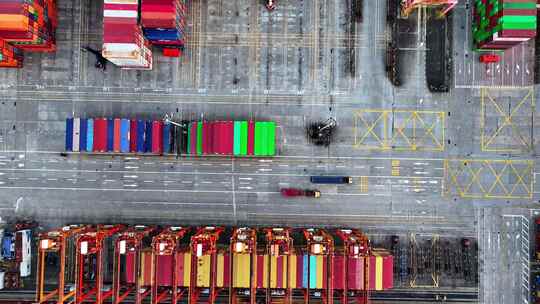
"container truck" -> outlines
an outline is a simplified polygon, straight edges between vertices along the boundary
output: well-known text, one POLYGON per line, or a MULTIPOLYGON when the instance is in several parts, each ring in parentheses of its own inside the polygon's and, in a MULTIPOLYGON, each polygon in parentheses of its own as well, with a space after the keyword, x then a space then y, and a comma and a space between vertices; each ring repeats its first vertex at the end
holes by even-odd
POLYGON ((285 188, 281 189, 281 194, 286 197, 298 197, 303 196, 308 197, 319 198, 321 194, 319 190, 304 189, 290 188, 285 188))
POLYGON ((352 184, 352 177, 346 176, 311 176, 310 181, 311 179, 311 183, 320 184, 352 184))

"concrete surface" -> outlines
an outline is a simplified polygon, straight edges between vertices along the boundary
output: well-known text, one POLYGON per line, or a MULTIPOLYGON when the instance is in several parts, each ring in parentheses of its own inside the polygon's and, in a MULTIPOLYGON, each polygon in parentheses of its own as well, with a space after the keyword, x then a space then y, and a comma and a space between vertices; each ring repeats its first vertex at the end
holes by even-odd
MULTIPOLYGON (((58 52, 51 54, 27 53, 23 70, 0 70, 0 209, 2 216, 34 217, 48 227, 69 222, 108 222, 149 223, 355 226, 377 233, 414 232, 477 236, 479 211, 486 207, 531 207, 539 199, 537 152, 536 88, 532 87, 532 69, 528 44, 507 52, 502 67, 493 67, 496 75, 487 77, 468 46, 470 37, 464 0, 454 9, 454 84, 448 94, 429 94, 425 82, 424 15, 416 13, 400 23, 400 43, 405 67, 403 87, 392 88, 384 72, 385 45, 389 33, 385 23, 386 5, 385 1, 364 1, 364 18, 352 34, 345 0, 280 1, 278 10, 269 14, 258 1, 237 0, 233 1, 214 0, 189 2, 188 44, 182 59, 165 58, 156 51, 153 71, 122 70, 109 65, 105 73, 93 68, 94 59, 79 50, 81 46, 99 47, 101 40, 101 1, 59 0, 58 52), (71 155, 62 158, 66 116, 111 116, 157 118, 171 112, 184 118, 229 119, 272 119, 278 123, 278 158, 254 159, 71 155), (321 186, 322 198, 286 200, 278 194, 281 186, 309 186, 310 174, 340 174, 354 176, 353 185, 321 186), (339 130, 336 142, 327 149, 310 146, 305 137, 304 126, 310 121, 331 117, 337 119, 339 130), (355 72, 351 75, 350 62, 355 62, 355 72)), ((494 295, 488 303, 504 303, 494 295)))

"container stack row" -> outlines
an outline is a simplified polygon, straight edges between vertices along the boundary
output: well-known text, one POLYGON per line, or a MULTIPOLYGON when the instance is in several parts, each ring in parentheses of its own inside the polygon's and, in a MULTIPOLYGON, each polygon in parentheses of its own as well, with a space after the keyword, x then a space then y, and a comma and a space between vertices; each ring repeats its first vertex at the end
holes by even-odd
POLYGON ((0 38, 0 67, 21 68, 23 64, 23 54, 21 50, 14 47, 6 41, 0 38))
POLYGON ((0 2, 0 34, 1 44, 0 51, 2 58, 0 61, 0 67, 21 67, 22 63, 23 53, 15 49, 16 48, 27 51, 44 52, 52 52, 56 50, 55 32, 57 27, 56 0, 4 0, 0 2), (6 46, 5 42, 9 43, 12 46, 6 46))
POLYGON ((537 21, 536 0, 474 0, 473 24, 472 22, 474 44, 477 49, 484 50, 501 50, 510 48, 520 43, 528 40, 536 36, 537 21))
MULTIPOLYGON (((256 268, 251 268, 251 256, 247 254, 235 254, 233 262, 233 288, 250 288, 250 268, 254 273, 256 288, 285 289, 289 283, 292 289, 327 289, 328 264, 328 257, 311 255, 292 254, 288 260, 286 256, 257 255, 256 268), (287 265, 289 259, 291 265, 287 265)), ((349 290, 364 290, 364 279, 367 279, 369 290, 385 290, 393 287, 393 256, 375 252, 370 257, 349 258, 344 266, 345 257, 337 255, 332 260, 334 272, 333 279, 333 288, 339 290, 344 288, 346 283, 349 290), (367 259, 368 271, 368 277, 364 278, 365 259, 367 259), (343 275, 347 268, 347 278, 343 275)), ((136 279, 140 280, 141 286, 149 286, 151 282, 151 271, 153 263, 151 251, 142 251, 140 274, 137 278, 132 266, 127 268, 125 274, 125 280, 130 283, 134 283, 136 279)), ((231 285, 230 278, 230 255, 226 253, 217 253, 216 284, 218 288, 226 288, 231 285)), ((177 274, 180 287, 189 287, 191 276, 191 254, 187 252, 177 253, 177 274)), ((210 255, 204 255, 197 258, 197 287, 209 287, 211 270, 210 255)), ((172 256, 158 256, 159 274, 157 279, 159 286, 172 286, 172 256)), ((127 265, 133 265, 134 254, 127 254, 127 265)))
POLYGON ((185 24, 186 6, 184 0, 141 0, 141 23, 145 37, 154 45, 166 48, 177 49, 181 48, 184 44, 184 34, 185 24))
POLYGON ((271 156, 275 155, 276 126, 275 122, 234 121, 215 121, 211 122, 203 121, 188 123, 188 154, 197 155, 223 155, 246 156, 254 155, 257 156, 271 156))
POLYGON ((65 150, 71 152, 105 153, 137 153, 199 155, 270 156, 275 155, 275 140, 276 124, 272 122, 239 121, 191 122, 186 121, 176 124, 164 123, 160 120, 151 120, 92 118, 67 118, 66 126, 65 150))
POLYGON ((103 37, 103 56, 116 65, 126 69, 152 69, 152 53, 150 44, 145 38, 139 23, 139 0, 104 0, 103 37))

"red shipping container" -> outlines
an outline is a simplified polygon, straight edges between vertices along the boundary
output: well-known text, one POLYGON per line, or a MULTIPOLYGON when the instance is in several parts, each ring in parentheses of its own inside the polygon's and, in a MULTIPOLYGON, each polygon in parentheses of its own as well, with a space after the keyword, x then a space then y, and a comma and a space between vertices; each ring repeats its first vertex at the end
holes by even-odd
MULTIPOLYGON (((335 256, 333 261, 334 265, 334 278, 333 282, 334 288, 339 290, 344 288, 344 280, 345 282, 344 273, 344 269, 345 271, 344 264, 344 257, 342 256, 335 256)), ((350 272, 350 267, 349 270, 350 272)))
POLYGON ((181 51, 180 49, 172 48, 164 48, 163 51, 163 55, 166 57, 180 57, 181 55, 181 51))
POLYGON ((97 152, 106 152, 107 148, 107 120, 104 118, 99 118, 94 120, 94 151, 97 152))
POLYGON ((133 119, 131 120, 130 121, 130 152, 136 152, 137 150, 137 137, 138 133, 137 132, 137 120, 133 119))
POLYGON ((226 121, 228 122, 225 122, 225 140, 226 138, 224 149, 225 147, 225 151, 224 154, 227 155, 231 155, 233 154, 234 138, 234 122, 230 121, 226 121))
POLYGON ((192 122, 191 126, 190 139, 191 139, 190 146, 190 154, 192 155, 196 155, 197 153, 197 133, 198 123, 196 122, 192 122))
POLYGON ((255 124, 253 121, 249 121, 248 124, 248 135, 247 154, 250 155, 254 155, 254 144, 255 128, 255 124))
POLYGON ((157 154, 162 154, 163 150, 163 141, 162 132, 163 125, 162 121, 153 121, 152 132, 152 153, 157 154))
POLYGON ((121 126, 120 128, 121 123, 121 119, 117 118, 115 119, 114 120, 114 128, 113 147, 113 151, 118 153, 120 151, 121 145, 120 147, 121 137, 121 126))
POLYGON ((389 255, 384 257, 383 258, 383 278, 382 282, 384 290, 393 288, 393 256, 389 255))

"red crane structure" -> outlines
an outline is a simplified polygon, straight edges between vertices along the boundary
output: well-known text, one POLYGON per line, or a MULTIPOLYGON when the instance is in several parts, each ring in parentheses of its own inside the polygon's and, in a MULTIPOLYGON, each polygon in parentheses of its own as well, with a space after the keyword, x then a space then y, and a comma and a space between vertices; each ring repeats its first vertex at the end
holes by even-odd
POLYGON ((363 290, 353 290, 357 296, 355 304, 369 304, 369 280, 367 279, 369 276, 369 258, 371 251, 369 240, 366 235, 362 234, 358 229, 337 229, 336 234, 343 242, 343 250, 342 254, 343 260, 343 268, 342 272, 343 288, 341 291, 341 304, 349 304, 349 269, 349 261, 356 259, 360 259, 363 264, 363 290))
POLYGON ((163 303, 170 296, 170 303, 175 304, 180 300, 186 289, 179 289, 178 286, 178 256, 180 244, 181 241, 189 230, 189 228, 177 227, 169 227, 156 236, 154 238, 152 242, 152 261, 153 259, 151 292, 152 304, 156 304, 163 303), (160 272, 164 270, 167 267, 161 267, 161 263, 168 257, 170 260, 170 285, 166 286, 160 286, 160 272))
POLYGON ((39 304, 44 303, 54 303, 61 304, 73 301, 75 294, 74 290, 66 293, 66 277, 65 272, 67 260, 68 241, 73 241, 76 235, 87 230, 88 226, 71 225, 73 226, 66 226, 62 228, 44 233, 39 234, 37 280, 37 293, 36 300, 39 304), (59 258, 59 267, 57 288, 46 294, 44 288, 46 267, 46 257, 50 254, 56 254, 59 258))
POLYGON ((142 300, 151 292, 149 291, 141 292, 142 288, 141 283, 136 277, 140 271, 141 257, 141 250, 144 245, 143 240, 151 238, 152 234, 157 230, 155 226, 133 226, 121 233, 115 241, 114 260, 113 285, 113 304, 121 304, 127 297, 132 296, 135 300, 135 304, 141 304, 142 300), (122 280, 122 269, 131 268, 133 271, 129 274, 132 278, 129 283, 122 280))
POLYGON ((334 293, 333 284, 333 275, 334 271, 333 267, 334 247, 334 241, 332 236, 325 230, 316 228, 302 230, 307 243, 308 267, 308 278, 311 278, 310 272, 311 270, 312 257, 323 256, 324 266, 327 270, 327 274, 323 280, 325 281, 326 288, 320 289, 311 288, 313 282, 308 282, 307 287, 304 291, 304 300, 305 304, 310 304, 311 290, 321 292, 322 304, 333 304, 334 293))
MULTIPOLYGON (((450 10, 458 4, 458 0, 401 0, 402 15, 406 17, 415 9, 422 6, 444 6, 439 12, 439 17, 445 16, 450 10)), ((392 1, 398 1, 394 0, 392 1)))
MULTIPOLYGON (((245 228, 234 228, 230 244, 230 267, 229 302, 230 304, 239 303, 237 300, 239 289, 247 289, 244 287, 235 286, 236 281, 235 278, 236 273, 234 270, 240 267, 234 264, 238 261, 237 260, 246 256, 249 256, 250 267, 249 284, 249 304, 256 304, 256 271, 255 271, 257 263, 257 233, 256 229, 243 227, 245 228)), ((247 271, 244 268, 243 271, 247 271)))
POLYGON ((191 254, 191 271, 190 276, 189 299, 190 303, 194 304, 197 303, 201 293, 201 287, 197 286, 198 268, 198 262, 199 258, 208 255, 210 258, 210 269, 209 284, 208 288, 209 292, 207 304, 214 304, 217 296, 216 280, 217 278, 216 272, 217 266, 217 242, 221 233, 225 230, 223 227, 206 226, 199 228, 191 238, 190 246, 191 254))
MULTIPOLYGON (((286 257, 287 262, 286 273, 286 288, 283 290, 284 294, 282 303, 287 304, 292 304, 292 298, 291 278, 290 274, 291 256, 294 250, 293 245, 293 240, 290 233, 291 233, 289 228, 271 228, 265 229, 266 237, 266 254, 270 257, 286 257)), ((268 283, 266 291, 266 304, 272 304, 272 291, 270 288, 270 278, 273 274, 271 273, 272 269, 269 258, 268 273, 268 283)))
POLYGON ((75 304, 83 303, 92 296, 96 299, 91 302, 98 304, 102 304, 107 299, 111 297, 113 293, 112 289, 105 291, 103 289, 103 278, 104 274, 103 267, 103 253, 104 241, 124 229, 125 225, 96 225, 98 226, 78 235, 76 243, 76 259, 77 271, 75 289, 75 304), (93 284, 85 281, 85 269, 94 271, 95 275, 93 284))

